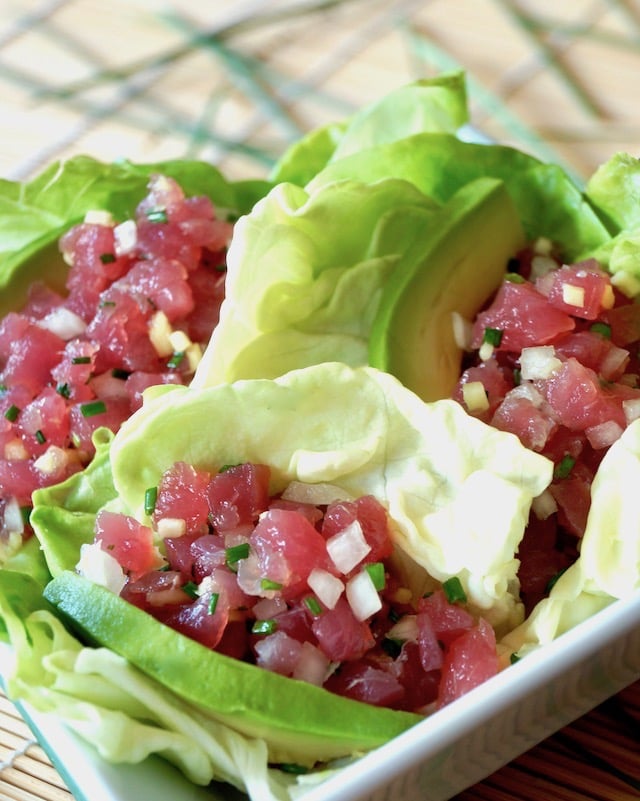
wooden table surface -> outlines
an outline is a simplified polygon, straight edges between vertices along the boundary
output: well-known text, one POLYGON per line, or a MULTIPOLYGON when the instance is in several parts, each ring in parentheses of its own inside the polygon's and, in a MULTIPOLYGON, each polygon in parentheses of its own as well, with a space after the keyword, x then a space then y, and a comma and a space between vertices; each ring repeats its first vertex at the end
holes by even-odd
MULTIPOLYGON (((216 0, 212 2, 133 0, 0 0, 0 179, 27 180, 53 160, 84 152, 105 161, 123 157, 138 162, 185 156, 213 161, 230 177, 262 176, 286 145, 317 124, 340 118, 364 103, 409 80, 460 67, 467 72, 472 122, 489 136, 563 165, 580 181, 617 151, 640 152, 640 2, 636 0, 319 0, 216 0)), ((629 801, 640 798, 640 684, 634 685, 460 796, 458 801, 629 801)), ((70 793, 9 701, 0 696, 0 801, 69 801, 70 793)))

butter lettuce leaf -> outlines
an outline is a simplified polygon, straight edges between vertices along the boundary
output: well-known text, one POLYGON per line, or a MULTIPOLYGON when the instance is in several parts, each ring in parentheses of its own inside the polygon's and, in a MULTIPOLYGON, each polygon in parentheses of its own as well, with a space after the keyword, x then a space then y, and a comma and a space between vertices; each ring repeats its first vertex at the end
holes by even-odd
POLYGON ((127 161, 105 163, 88 156, 77 156, 66 161, 52 163, 33 179, 23 182, 0 180, 0 315, 19 308, 25 300, 29 285, 36 280, 44 280, 57 290, 64 290, 67 268, 57 251, 57 242, 60 236, 73 225, 81 221, 88 210, 108 210, 118 220, 130 218, 140 200, 145 196, 149 179, 153 173, 162 173, 176 179, 188 195, 204 194, 211 198, 221 213, 236 216, 247 212, 270 187, 268 182, 261 180, 230 182, 214 167, 206 162, 191 160, 176 160, 138 165, 127 161))
POLYGON ((244 378, 275 377, 293 369, 325 361, 339 360, 352 366, 367 364, 369 334, 386 283, 393 270, 407 269, 422 255, 430 221, 439 206, 406 181, 390 179, 368 185, 347 180, 332 185, 311 195, 295 184, 279 184, 246 215, 238 221, 227 258, 228 270, 222 314, 193 380, 194 387, 244 378))
POLYGON ((363 150, 379 145, 393 142, 419 132, 455 132, 469 120, 464 72, 453 71, 428 79, 419 80, 391 91, 379 100, 366 106, 347 119, 315 129, 295 143, 282 155, 269 176, 274 183, 291 182, 304 186, 329 163, 363 150))
POLYGON ((335 361, 293 371, 274 380, 255 379, 197 389, 177 387, 152 398, 124 425, 112 443, 110 456, 114 484, 124 509, 144 520, 144 489, 157 484, 163 472, 178 459, 212 471, 224 464, 251 461, 272 466, 272 491, 279 492, 293 479, 308 483, 330 482, 352 496, 373 494, 386 506, 393 522, 395 541, 409 581, 415 592, 458 575, 472 603, 487 613, 497 625, 517 611, 517 593, 513 593, 517 565, 515 552, 524 531, 532 498, 541 493, 551 479, 551 462, 521 446, 517 438, 486 425, 467 415, 459 404, 448 399, 427 405, 390 375, 366 366, 353 369, 335 361))
POLYGON ((525 651, 547 643, 616 600, 629 598, 640 591, 640 498, 636 489, 640 480, 640 421, 636 420, 628 426, 622 435, 607 451, 595 476, 591 491, 591 504, 584 536, 581 542, 579 557, 556 582, 548 597, 539 603, 525 622, 504 638, 504 644, 516 651, 525 651))
POLYGON ((529 239, 545 236, 558 245, 565 259, 577 259, 609 240, 610 232, 586 197, 583 190, 557 165, 545 163, 524 152, 508 146, 467 142, 449 133, 420 132, 391 143, 385 144, 333 161, 309 182, 307 189, 311 192, 340 180, 348 179, 370 183, 386 178, 399 178, 411 182, 424 194, 439 203, 444 203, 462 186, 479 177, 492 177, 503 180, 518 210, 523 227, 529 239))
POLYGON ((585 192, 589 201, 607 223, 612 233, 617 233, 621 230, 640 227, 640 159, 621 151, 599 166, 587 182, 585 192))

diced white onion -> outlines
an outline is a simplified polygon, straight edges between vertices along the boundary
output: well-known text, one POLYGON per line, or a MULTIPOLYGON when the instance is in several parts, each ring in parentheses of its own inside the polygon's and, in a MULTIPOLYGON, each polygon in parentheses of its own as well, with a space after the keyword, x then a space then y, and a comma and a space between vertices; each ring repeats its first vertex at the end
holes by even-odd
POLYGON ((345 589, 344 583, 337 577, 325 570, 320 568, 314 568, 309 575, 307 581, 310 588, 316 595, 323 605, 330 609, 333 609, 345 589))
POLYGON ((126 380, 116 377, 109 371, 92 377, 90 381, 90 385, 97 397, 103 400, 124 399, 128 398, 126 380))
POLYGON ((94 583, 104 587, 116 594, 120 593, 126 582, 126 575, 117 560, 97 543, 83 544, 80 550, 80 559, 76 567, 77 571, 83 576, 94 583))
POLYGON ((600 365, 600 375, 606 380, 610 380, 619 375, 624 368, 630 357, 629 351, 620 347, 612 346, 600 365))
POLYGON ((530 380, 547 379, 562 366, 562 362, 555 356, 555 348, 551 345, 523 347, 520 357, 521 378, 524 380, 530 380))
POLYGON ((461 315, 461 314, 453 310, 452 315, 452 322, 454 341, 459 348, 467 351, 471 349, 473 327, 472 323, 461 315))
POLYGON ((29 458, 29 453, 21 439, 18 438, 14 438, 5 443, 4 450, 4 457, 8 460, 24 460, 29 458))
POLYGON ((283 492, 281 497, 286 500, 301 503, 309 503, 313 505, 328 505, 335 502, 349 500, 354 500, 353 496, 341 487, 326 482, 312 483, 308 483, 292 480, 283 492))
POLYGON ((529 380, 522 380, 522 382, 507 392, 505 399, 521 398, 528 401, 536 408, 541 408, 544 403, 544 398, 533 382, 529 380))
POLYGON ((640 398, 635 398, 631 399, 627 399, 622 402, 623 411, 627 422, 629 424, 640 417, 640 398))
POLYGON ((20 506, 16 498, 12 495, 5 503, 2 527, 3 532, 10 534, 14 533, 21 534, 24 532, 24 522, 20 506))
POLYGON ((293 672, 292 677, 318 686, 322 686, 327 676, 329 670, 330 664, 329 660, 321 650, 309 642, 303 642, 302 645, 299 658, 293 672))
POLYGON ((391 639, 406 641, 417 641, 419 633, 417 619, 416 615, 405 615, 391 627, 386 636, 391 639))
POLYGON ((557 262, 553 259, 546 255, 540 254, 533 257, 531 261, 530 272, 530 279, 535 282, 536 280, 549 275, 558 268, 557 262))
POLYGON ((179 537, 185 534, 186 530, 186 520, 181 518, 174 518, 167 517, 158 519, 156 526, 157 535, 162 539, 170 537, 179 537))
POLYGON ((137 226, 135 221, 131 219, 126 221, 114 227, 114 232, 115 252, 116 256, 128 255, 135 250, 137 243, 137 226))
POLYGON ((359 572, 348 581, 346 587, 346 596, 352 611, 357 620, 364 621, 374 614, 382 608, 382 602, 378 592, 367 570, 365 569, 359 572))
POLYGON ((554 497, 549 490, 546 490, 538 496, 533 499, 532 504, 532 509, 534 513, 539 520, 544 520, 557 511, 557 504, 554 497))
POLYGON ((111 213, 105 210, 89 210, 85 213, 84 222, 90 224, 103 225, 101 226, 113 227, 114 223, 114 219, 111 213))
POLYGON ((68 341, 83 334, 87 328, 86 323, 81 317, 65 307, 61 306, 56 308, 38 322, 39 327, 54 333, 62 339, 68 341))
POLYGON ((46 451, 37 458, 34 462, 34 466, 41 474, 49 476, 54 475, 64 469, 69 461, 69 453, 64 449, 55 445, 49 445, 46 451))
POLYGON ((615 421, 608 421, 588 428, 584 431, 591 446, 595 449, 599 449, 606 448, 613 444, 622 435, 623 431, 622 427, 615 421))
POLYGON ((252 611, 257 620, 269 620, 287 609, 287 602, 281 595, 277 595, 272 598, 262 598, 253 606, 252 611))
POLYGON ((484 411, 489 408, 489 402, 485 388, 481 381, 473 381, 463 384, 462 389, 463 400, 469 412, 484 411))
POLYGON ((329 555, 337 569, 344 574, 348 573, 361 562, 371 549, 364 536, 360 523, 356 519, 344 529, 328 539, 326 545, 329 555))

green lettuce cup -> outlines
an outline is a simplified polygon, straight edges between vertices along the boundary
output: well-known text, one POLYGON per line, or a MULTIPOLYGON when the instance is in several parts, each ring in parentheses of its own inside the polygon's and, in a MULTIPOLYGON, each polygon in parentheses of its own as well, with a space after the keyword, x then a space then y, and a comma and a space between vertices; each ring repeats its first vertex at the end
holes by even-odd
MULTIPOLYGON (((368 367, 352 368, 340 363, 324 363, 271 379, 249 380, 203 388, 162 386, 148 391, 143 407, 126 422, 115 437, 102 436, 96 458, 86 470, 58 486, 38 491, 34 497, 33 526, 53 577, 37 604, 37 588, 32 588, 34 610, 14 608, 6 574, 0 585, 1 612, 24 637, 13 634, 20 653, 11 686, 39 706, 70 720, 83 735, 111 732, 104 752, 118 758, 131 731, 143 738, 135 753, 155 750, 140 724, 145 713, 129 699, 123 707, 127 722, 117 733, 110 720, 128 683, 97 698, 88 679, 72 679, 92 667, 107 684, 113 660, 124 659, 133 676, 154 698, 159 693, 188 716, 195 709, 197 722, 219 728, 236 744, 244 742, 254 755, 260 742, 262 771, 274 760, 308 764, 339 757, 355 757, 420 721, 420 716, 375 707, 336 696, 323 689, 288 679, 206 649, 75 572, 82 544, 93 541, 92 521, 101 509, 119 510, 145 521, 144 494, 177 459, 205 469, 246 460, 270 465, 273 493, 282 490, 291 482, 330 483, 352 498, 371 493, 385 506, 391 518, 397 568, 417 595, 456 575, 465 589, 471 605, 499 629, 510 628, 523 618, 514 579, 517 568, 516 552, 533 500, 551 481, 551 462, 524 448, 514 436, 497 431, 468 416, 453 400, 426 404, 390 375, 368 367), (67 634, 60 633, 57 616, 65 623, 67 634), (89 708, 95 727, 86 722, 89 708)), ((209 777, 241 776, 209 754, 209 777)), ((168 749, 164 755, 179 763, 186 760, 168 749)))

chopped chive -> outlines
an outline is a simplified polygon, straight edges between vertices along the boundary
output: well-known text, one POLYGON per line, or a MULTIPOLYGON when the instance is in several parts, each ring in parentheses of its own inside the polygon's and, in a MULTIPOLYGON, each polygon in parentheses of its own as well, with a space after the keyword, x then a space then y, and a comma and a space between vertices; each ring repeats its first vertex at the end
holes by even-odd
POLYGON ((267 578, 263 578, 260 585, 262 590, 278 590, 282 589, 282 583, 271 580, 267 578))
POLYGON ((72 358, 72 364, 76 365, 81 364, 88 364, 92 361, 90 356, 78 356, 72 358))
POLYGON ((381 643, 381 647, 384 652, 393 659, 397 659, 400 654, 402 650, 402 641, 394 638, 385 637, 381 643))
POLYGON ((365 569, 369 575, 376 590, 380 591, 384 589, 386 584, 384 564, 380 562, 365 565, 365 569))
POLYGON ((208 614, 213 615, 216 610, 219 598, 219 593, 211 593, 211 596, 208 607, 208 614))
POLYGON ((322 614, 322 608, 319 602, 315 596, 307 596, 304 600, 305 604, 311 613, 316 616, 322 614))
POLYGON ((171 358, 167 363, 167 367, 172 368, 177 368, 183 360, 185 355, 185 351, 178 351, 180 352, 175 352, 171 358))
POLYGON ((43 432, 39 429, 35 432, 35 436, 36 440, 39 444, 44 444, 46 441, 46 437, 43 432))
POLYGON ((483 343, 486 343, 495 347, 499 347, 501 343, 503 335, 503 330, 489 327, 484 328, 483 343))
POLYGON ((404 616, 392 607, 389 607, 388 618, 392 623, 396 623, 404 616))
POLYGON ((106 404, 102 401, 98 400, 98 401, 91 402, 81 405, 80 408, 83 417, 90 417, 105 413, 106 411, 106 404))
POLYGON ((595 333, 597 333, 607 339, 611 339, 611 332, 612 334, 611 326, 608 324, 600 321, 596 321, 590 326, 590 330, 595 333))
POLYGON ((453 576, 445 581, 442 586, 448 601, 453 604, 458 601, 463 602, 467 602, 467 596, 458 576, 453 576))
POLYGON ((567 568, 564 568, 558 572, 551 577, 547 584, 545 589, 548 594, 553 588, 562 575, 566 572, 567 568))
POLYGON ((168 223, 168 217, 166 209, 160 208, 156 208, 154 209, 150 209, 146 212, 146 216, 149 221, 155 223, 168 223))
POLYGON ((240 465, 240 463, 230 463, 224 465, 220 467, 218 472, 221 473, 227 472, 229 470, 240 465))
POLYGON ((515 272, 508 272, 505 276, 505 280, 512 283, 520 284, 525 283, 524 277, 519 274, 515 272))
POLYGON ((280 770, 286 773, 293 775, 303 775, 309 772, 309 768, 305 766, 300 765, 296 763, 280 763, 278 766, 280 770))
POLYGON ((513 369, 513 374, 514 386, 520 386, 522 381, 521 373, 521 369, 517 367, 513 369))
POLYGON ((116 258, 114 254, 112 253, 104 253, 99 256, 101 263, 105 264, 109 264, 115 262, 116 258))
POLYGON ((512 653, 510 657, 510 664, 514 664, 519 661, 520 661, 521 657, 516 653, 512 653))
POLYGON ((576 462, 575 458, 568 454, 565 454, 558 464, 555 467, 553 475, 554 479, 562 480, 569 476, 576 462))
POLYGON ((56 386, 56 392, 64 398, 69 399, 71 395, 71 389, 68 383, 64 382, 66 383, 61 383, 56 386))
POLYGON ((112 300, 102 300, 99 304, 100 309, 101 308, 107 308, 114 307, 116 306, 116 302, 112 300))
POLYGON ((130 376, 130 372, 120 368, 112 368, 111 373, 112 377, 119 379, 125 380, 130 376))
POLYGON ((147 515, 150 515, 154 512, 157 500, 158 490, 157 486, 146 489, 144 497, 144 510, 147 515))
POLYGON ((225 560, 226 564, 231 570, 235 570, 238 561, 245 559, 249 556, 250 546, 249 548, 249 543, 242 543, 230 547, 225 550, 225 560))
POLYGON ((182 587, 183 591, 190 597, 194 599, 198 598, 198 585, 192 581, 187 581, 182 587))
POLYGON ((252 624, 251 632, 255 634, 264 634, 262 635, 270 634, 276 631, 278 626, 276 621, 272 619, 265 620, 257 620, 252 624))
POLYGON ((20 412, 20 408, 13 404, 5 411, 4 416, 9 422, 15 422, 20 412))

